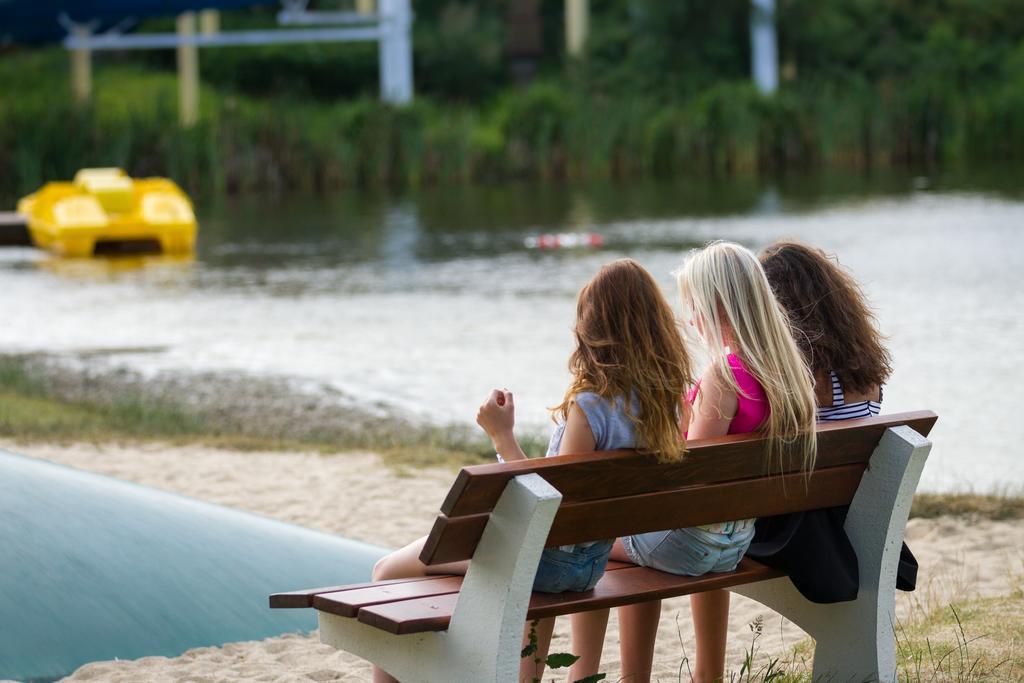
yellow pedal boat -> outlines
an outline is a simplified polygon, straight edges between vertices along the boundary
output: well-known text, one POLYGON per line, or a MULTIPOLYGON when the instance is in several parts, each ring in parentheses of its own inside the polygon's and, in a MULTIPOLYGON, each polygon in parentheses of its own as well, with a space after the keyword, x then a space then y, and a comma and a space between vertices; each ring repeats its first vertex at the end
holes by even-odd
POLYGON ((80 257, 106 252, 156 250, 166 254, 191 254, 194 249, 197 226, 191 200, 174 182, 163 178, 132 179, 121 169, 113 168, 80 169, 72 182, 51 182, 19 201, 17 211, 26 217, 29 232, 35 245, 61 255, 80 257))

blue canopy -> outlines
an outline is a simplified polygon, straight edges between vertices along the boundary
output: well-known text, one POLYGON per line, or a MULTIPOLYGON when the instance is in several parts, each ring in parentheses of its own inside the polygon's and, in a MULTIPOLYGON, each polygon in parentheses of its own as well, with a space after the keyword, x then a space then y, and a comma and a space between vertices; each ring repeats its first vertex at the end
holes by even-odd
POLYGON ((0 0, 0 45, 12 43, 35 43, 58 42, 68 34, 60 19, 62 15, 77 23, 95 22, 97 30, 101 31, 125 22, 133 23, 137 20, 156 17, 175 16, 183 12, 205 9, 229 10, 261 5, 279 4, 272 0, 41 0, 0 0))

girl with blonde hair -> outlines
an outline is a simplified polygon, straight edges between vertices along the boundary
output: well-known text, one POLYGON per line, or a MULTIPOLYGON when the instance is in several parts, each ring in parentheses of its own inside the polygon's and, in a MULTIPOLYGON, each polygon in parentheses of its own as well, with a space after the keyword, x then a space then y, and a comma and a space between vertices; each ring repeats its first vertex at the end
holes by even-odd
MULTIPOLYGON (((814 386, 812 376, 792 336, 786 313, 777 303, 759 261, 748 249, 733 243, 715 242, 692 253, 676 274, 683 306, 710 362, 688 397, 692 406, 686 439, 755 432, 766 438, 765 464, 780 461, 783 451, 800 453, 804 468, 813 468, 816 452, 814 386)), ((623 537, 614 546, 611 557, 683 576, 733 571, 751 542, 755 520, 745 519, 623 537)), ((724 670, 730 594, 725 589, 691 595, 697 652, 693 680, 700 683, 721 680, 724 670)), ((632 683, 649 680, 661 605, 659 601, 619 607, 621 679, 632 683)), ((576 616, 573 634, 604 630, 608 610, 576 616)), ((572 681, 595 673, 601 652, 576 650, 582 656, 571 673, 572 681)), ((581 643, 597 643, 596 637, 582 638, 581 643)))

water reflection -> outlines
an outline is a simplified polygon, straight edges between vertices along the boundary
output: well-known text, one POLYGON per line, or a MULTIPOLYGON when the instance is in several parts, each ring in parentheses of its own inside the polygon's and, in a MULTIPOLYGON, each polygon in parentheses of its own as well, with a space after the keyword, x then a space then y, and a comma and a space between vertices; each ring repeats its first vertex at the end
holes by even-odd
POLYGON ((47 255, 34 262, 37 267, 54 275, 75 280, 108 281, 127 275, 145 273, 148 280, 153 281, 162 277, 173 277, 187 273, 195 262, 195 257, 191 255, 154 255, 106 256, 91 258, 69 258, 51 255, 47 255))

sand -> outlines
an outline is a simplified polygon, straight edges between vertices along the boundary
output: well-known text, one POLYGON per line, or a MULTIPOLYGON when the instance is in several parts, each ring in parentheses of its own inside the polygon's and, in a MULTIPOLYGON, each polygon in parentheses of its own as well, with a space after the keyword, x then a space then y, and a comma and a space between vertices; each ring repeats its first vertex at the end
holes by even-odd
MULTIPOLYGON (((69 446, 5 444, 8 449, 36 457, 258 513, 380 545, 399 546, 427 532, 454 472, 446 469, 417 470, 414 476, 387 468, 374 454, 243 453, 195 446, 135 445, 118 446, 85 444, 69 446), (349 492, 338 497, 339 488, 349 492)), ((921 565, 917 592, 897 594, 899 619, 967 597, 1007 595, 1024 571, 1024 522, 973 521, 957 517, 932 520, 910 520, 906 536, 921 565)), ((369 665, 355 657, 320 644, 314 635, 295 634, 265 640, 190 650, 177 658, 149 657, 132 661, 96 662, 81 667, 68 680, 113 681, 363 681, 369 678, 369 665)), ((733 595, 729 655, 730 666, 737 671, 752 640, 751 624, 760 617, 764 628, 757 645, 761 665, 771 656, 786 656, 805 634, 759 603, 733 595)), ((663 681, 677 681, 686 655, 695 651, 687 597, 665 601, 656 653, 656 676, 663 681)), ((607 636, 602 668, 614 682, 618 673, 617 627, 614 612, 607 636)), ((571 651, 567 619, 560 618, 552 651, 571 651)))

